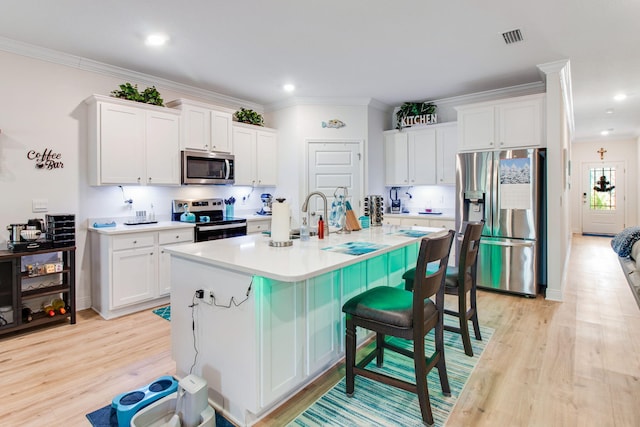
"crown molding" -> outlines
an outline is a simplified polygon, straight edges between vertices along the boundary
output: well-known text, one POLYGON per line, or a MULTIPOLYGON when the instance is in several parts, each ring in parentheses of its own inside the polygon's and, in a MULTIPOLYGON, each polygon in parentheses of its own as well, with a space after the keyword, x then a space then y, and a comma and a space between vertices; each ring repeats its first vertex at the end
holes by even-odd
POLYGON ((296 106, 327 105, 335 107, 338 106, 367 106, 386 112, 391 112, 394 108, 373 98, 343 97, 291 97, 274 103, 268 104, 264 107, 266 112, 271 112, 296 106))
POLYGON ((546 88, 544 82, 534 82, 530 83, 491 90, 479 92, 463 95, 429 101, 439 106, 456 106, 500 99, 512 97, 529 95, 541 93, 545 93, 546 88))
POLYGON ((188 85, 175 82, 167 79, 111 65, 74 55, 25 43, 0 36, 0 50, 39 60, 45 61, 124 80, 131 80, 139 84, 160 87, 209 101, 220 106, 236 109, 242 107, 253 109, 260 112, 264 110, 264 105, 188 85))

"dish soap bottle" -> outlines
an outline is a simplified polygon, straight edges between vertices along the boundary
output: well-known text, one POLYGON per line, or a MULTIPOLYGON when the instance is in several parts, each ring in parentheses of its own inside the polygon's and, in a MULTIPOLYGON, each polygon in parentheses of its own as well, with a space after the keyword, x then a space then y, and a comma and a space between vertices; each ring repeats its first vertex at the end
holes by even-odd
POLYGON ((318 222, 318 239, 324 239, 324 223, 323 218, 324 217, 320 216, 318 222))
POLYGON ((300 227, 300 240, 303 241, 308 241, 309 239, 310 234, 307 222, 307 218, 303 217, 302 219, 302 223, 300 227))

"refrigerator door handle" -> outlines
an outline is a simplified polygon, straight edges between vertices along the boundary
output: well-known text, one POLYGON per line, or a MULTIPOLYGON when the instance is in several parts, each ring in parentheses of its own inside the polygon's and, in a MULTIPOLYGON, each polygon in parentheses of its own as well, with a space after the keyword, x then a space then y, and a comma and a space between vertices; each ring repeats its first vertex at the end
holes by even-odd
POLYGON ((483 245, 508 246, 506 247, 520 246, 525 247, 530 246, 534 246, 536 242, 530 241, 517 241, 509 240, 511 241, 481 239, 479 244, 483 245))

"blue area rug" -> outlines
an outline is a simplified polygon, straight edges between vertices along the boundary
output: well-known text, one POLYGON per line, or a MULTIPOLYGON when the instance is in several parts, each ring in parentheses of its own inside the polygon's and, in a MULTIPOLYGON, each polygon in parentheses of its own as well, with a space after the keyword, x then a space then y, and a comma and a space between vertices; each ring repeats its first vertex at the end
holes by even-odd
MULTIPOLYGON (((111 405, 108 405, 86 415, 87 419, 89 420, 93 427, 118 427, 116 411, 111 405)), ((216 412, 216 427, 236 427, 220 414, 216 412)))
POLYGON ((167 306, 156 309, 153 310, 153 313, 161 317, 166 320, 170 321, 171 319, 171 308, 170 306, 171 305, 167 306))
MULTIPOLYGON (((394 387, 359 376, 355 376, 355 394, 350 398, 346 396, 344 378, 294 420, 289 426, 317 427, 322 426, 350 427, 363 426, 423 426, 417 395, 394 387)), ((493 333, 493 329, 480 326, 483 341, 475 341, 471 332, 474 357, 465 356, 460 335, 449 331, 444 331, 446 366, 451 389, 451 397, 446 397, 442 394, 437 369, 432 369, 428 375, 429 394, 435 425, 443 426, 493 333)), ((413 360, 390 351, 385 351, 385 359, 383 368, 376 368, 375 358, 367 368, 415 383, 413 360)), ((433 353, 433 330, 427 337, 426 348, 427 354, 433 353)), ((396 343, 411 349, 411 341, 392 338, 396 343)))

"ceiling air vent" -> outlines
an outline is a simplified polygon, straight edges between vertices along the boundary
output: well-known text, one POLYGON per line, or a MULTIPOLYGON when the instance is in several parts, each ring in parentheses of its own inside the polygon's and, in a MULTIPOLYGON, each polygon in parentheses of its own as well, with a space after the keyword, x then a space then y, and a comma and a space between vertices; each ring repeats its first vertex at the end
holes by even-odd
POLYGON ((510 44, 523 41, 522 33, 519 29, 515 29, 504 33, 502 33, 503 38, 506 44, 510 44))

